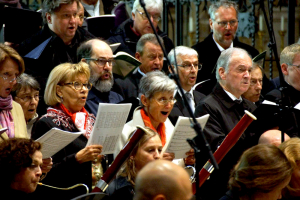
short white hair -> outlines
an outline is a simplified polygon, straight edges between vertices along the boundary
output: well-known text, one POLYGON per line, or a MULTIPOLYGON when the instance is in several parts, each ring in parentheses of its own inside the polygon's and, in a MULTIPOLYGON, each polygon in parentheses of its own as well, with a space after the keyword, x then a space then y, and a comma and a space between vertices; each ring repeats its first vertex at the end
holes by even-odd
MULTIPOLYGON (((147 11, 151 9, 152 10, 154 10, 159 11, 159 12, 162 17, 163 7, 163 1, 161 0, 144 0, 145 6, 146 4, 146 9, 147 11)), ((136 14, 136 10, 142 8, 140 4, 139 0, 135 0, 134 5, 133 3, 132 13, 136 14)))
POLYGON ((178 46, 176 47, 170 51, 168 55, 168 59, 170 60, 170 64, 174 66, 175 68, 176 66, 174 54, 176 53, 176 61, 179 62, 178 60, 180 56, 184 55, 191 56, 195 56, 195 54, 198 58, 198 54, 197 51, 196 51, 192 48, 184 46, 178 46), (175 53, 174 51, 175 48, 175 53))

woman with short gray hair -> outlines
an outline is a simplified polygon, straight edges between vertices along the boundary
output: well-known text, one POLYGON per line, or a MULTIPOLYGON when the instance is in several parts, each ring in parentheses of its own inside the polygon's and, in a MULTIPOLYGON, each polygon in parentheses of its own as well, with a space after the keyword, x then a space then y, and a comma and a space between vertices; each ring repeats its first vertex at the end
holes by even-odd
POLYGON ((31 131, 34 124, 38 118, 37 109, 37 108, 39 101, 39 96, 40 86, 38 82, 31 76, 27 74, 24 73, 19 76, 19 82, 16 84, 12 93, 13 98, 16 102, 20 104, 23 110, 26 122, 27 128, 27 133, 30 138, 31 136, 31 131))
MULTIPOLYGON (((141 79, 139 87, 142 94, 140 100, 141 107, 136 108, 133 115, 133 119, 126 124, 123 129, 122 134, 118 142, 118 149, 115 153, 116 156, 122 148, 126 142, 128 137, 132 132, 136 130, 136 126, 139 125, 144 127, 148 127, 155 131, 160 135, 163 146, 169 142, 171 138, 171 134, 174 129, 174 127, 168 118, 171 111, 176 100, 174 97, 174 93, 176 86, 173 80, 172 80, 166 75, 160 71, 152 71, 154 72, 149 72, 141 79)), ((163 159, 171 160, 172 161, 175 157, 174 153, 163 153, 163 159)), ((179 159, 175 161, 178 165, 184 166, 183 159, 179 159)))

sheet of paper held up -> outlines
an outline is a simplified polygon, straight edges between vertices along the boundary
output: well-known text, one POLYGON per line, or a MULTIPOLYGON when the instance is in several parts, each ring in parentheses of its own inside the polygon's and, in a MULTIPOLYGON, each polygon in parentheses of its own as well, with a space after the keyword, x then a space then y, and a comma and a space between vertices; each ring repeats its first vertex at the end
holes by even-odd
POLYGON ((97 114, 96 122, 95 122, 93 130, 88 141, 87 146, 91 144, 99 144, 103 145, 102 154, 110 154, 114 153, 116 146, 118 140, 122 132, 125 123, 132 105, 131 103, 125 104, 115 104, 99 103, 97 114))
MULTIPOLYGON (((194 130, 191 126, 191 124, 189 118, 180 116, 178 119, 173 132, 172 135, 170 142, 166 146, 166 152, 171 152, 175 153, 175 159, 179 159, 184 158, 186 157, 185 153, 189 151, 191 147, 186 140, 188 138, 193 139, 196 135, 196 134, 194 130)), ((196 119, 201 126, 203 130, 209 117, 209 114, 204 115, 204 116, 197 118, 196 119)))
POLYGON ((61 130, 57 128, 52 128, 52 129, 36 140, 42 144, 42 151, 43 158, 48 158, 52 156, 58 152, 73 141, 82 134, 84 133, 82 132, 70 132, 61 130))

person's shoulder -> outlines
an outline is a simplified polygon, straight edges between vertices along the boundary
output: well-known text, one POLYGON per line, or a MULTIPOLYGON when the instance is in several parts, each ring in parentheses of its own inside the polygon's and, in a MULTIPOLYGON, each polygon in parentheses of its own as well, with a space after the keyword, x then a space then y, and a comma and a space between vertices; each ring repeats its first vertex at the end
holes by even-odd
POLYGON ((206 45, 210 44, 213 40, 212 39, 212 34, 209 34, 204 40, 192 46, 191 48, 196 49, 194 50, 198 51, 202 50, 205 51, 208 50, 203 48, 205 47, 210 47, 206 45))
POLYGON ((280 90, 276 88, 276 89, 271 90, 270 92, 265 95, 264 99, 267 100, 275 102, 281 98, 281 92, 280 90))

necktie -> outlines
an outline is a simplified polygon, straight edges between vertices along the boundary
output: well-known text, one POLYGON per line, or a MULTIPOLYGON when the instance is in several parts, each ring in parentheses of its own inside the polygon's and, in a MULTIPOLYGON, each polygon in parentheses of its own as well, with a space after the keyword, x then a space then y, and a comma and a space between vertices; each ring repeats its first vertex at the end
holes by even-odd
POLYGON ((240 104, 242 103, 242 100, 237 99, 233 101, 237 103, 240 104))
POLYGON ((191 107, 191 108, 194 113, 195 109, 194 102, 192 96, 188 91, 186 94, 185 92, 185 96, 187 97, 188 102, 191 107))

